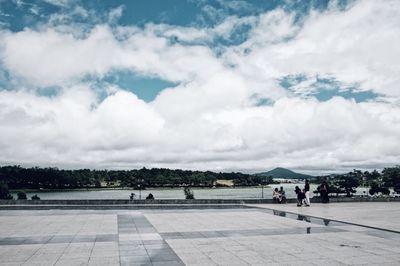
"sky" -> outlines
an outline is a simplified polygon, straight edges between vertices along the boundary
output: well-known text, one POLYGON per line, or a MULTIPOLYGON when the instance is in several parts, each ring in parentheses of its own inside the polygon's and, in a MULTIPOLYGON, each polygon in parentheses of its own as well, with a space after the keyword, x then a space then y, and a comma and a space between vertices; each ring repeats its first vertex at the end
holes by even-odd
POLYGON ((355 168, 369 170, 399 165, 400 154, 400 1, 349 0, 345 1, 253 0, 167 0, 108 1, 58 0, 0 0, 0 165, 14 165, 68 168, 125 169, 159 167, 219 171, 238 171, 254 173, 278 167, 284 167, 306 173, 315 174, 349 171, 355 168))

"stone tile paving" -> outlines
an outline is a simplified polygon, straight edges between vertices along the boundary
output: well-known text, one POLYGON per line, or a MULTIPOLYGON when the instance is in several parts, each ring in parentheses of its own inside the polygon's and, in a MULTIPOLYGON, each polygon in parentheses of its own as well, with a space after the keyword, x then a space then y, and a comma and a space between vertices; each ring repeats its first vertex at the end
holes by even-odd
POLYGON ((118 214, 119 247, 120 265, 127 265, 184 265, 181 260, 176 254, 157 232, 151 223, 141 214, 118 214))
MULTIPOLYGON (((329 221, 333 214, 353 222, 357 221, 357 208, 351 206, 314 204, 311 208, 294 208, 288 205, 262 205, 269 209, 189 210, 145 210, 141 211, 107 210, 102 211, 78 210, 19 211, 0 211, 0 265, 400 265, 400 233, 329 221), (339 208, 351 208, 353 212, 347 211, 341 213, 339 208), (324 219, 306 216, 310 214, 324 219)), ((381 216, 394 218, 398 216, 400 204, 382 203, 373 205, 381 216)), ((393 222, 367 214, 364 209, 369 205, 358 205, 359 213, 373 220, 368 223, 384 229, 394 229, 393 222)))
POLYGON ((332 219, 344 221, 376 227, 380 227, 391 230, 400 231, 400 222, 400 202, 356 202, 350 203, 347 203, 312 204, 312 207, 298 207, 294 204, 266 204, 252 205, 250 206, 267 207, 277 210, 293 212, 306 215, 312 215, 332 219))
MULTIPOLYGON (((187 265, 306 265, 369 265, 373 264, 388 265, 400 265, 399 248, 395 247, 400 241, 399 234, 352 225, 335 222, 325 219, 319 219, 300 214, 292 214, 280 211, 266 211, 260 210, 260 214, 255 212, 250 215, 243 213, 235 215, 227 213, 217 221, 212 220, 208 222, 205 213, 197 213, 191 223, 185 213, 176 213, 172 215, 173 219, 157 225, 169 244, 187 265), (227 229, 223 235, 220 231, 213 231, 215 234, 208 237, 200 235, 211 229, 206 226, 218 228, 221 223, 229 223, 235 234, 231 235, 227 229), (185 224, 176 224, 178 220, 185 221, 185 224), (187 233, 191 227, 193 232, 187 233), (254 223, 255 218, 260 223, 254 223), (191 238, 191 234, 196 234, 191 238)), ((165 220, 162 213, 145 215, 156 225, 158 220, 165 220)), ((274 204, 267 207, 275 207, 274 204)), ((374 218, 380 220, 379 216, 374 218)))

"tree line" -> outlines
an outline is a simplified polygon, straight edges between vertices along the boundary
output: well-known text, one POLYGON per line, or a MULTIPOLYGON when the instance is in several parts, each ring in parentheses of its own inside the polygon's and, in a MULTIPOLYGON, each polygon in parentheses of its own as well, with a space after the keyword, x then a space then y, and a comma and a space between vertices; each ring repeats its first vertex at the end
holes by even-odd
POLYGON ((0 183, 6 184, 9 189, 64 189, 87 188, 114 187, 130 187, 134 188, 159 187, 181 187, 185 186, 204 187, 211 187, 217 185, 216 181, 221 179, 226 180, 232 180, 235 186, 254 186, 263 183, 272 183, 272 177, 268 178, 235 172, 228 173, 207 171, 196 171, 176 169, 176 170, 161 168, 125 170, 93 170, 89 169, 69 170, 54 168, 42 168, 38 167, 26 168, 19 166, 4 166, 0 168, 0 183))
MULTIPOLYGON (((26 168, 19 166, 4 166, 0 168, 0 194, 5 194, 2 191, 6 189, 61 189, 91 188, 112 187, 125 187, 145 189, 147 187, 209 187, 218 186, 216 180, 232 180, 234 186, 256 186, 262 184, 269 184, 273 183, 273 178, 256 175, 245 174, 237 172, 228 173, 207 171, 196 171, 176 169, 155 168, 149 169, 145 168, 130 170, 93 170, 89 169, 67 170, 55 168, 42 168, 38 167, 26 168)), ((350 196, 356 192, 356 188, 360 186, 369 187, 369 194, 373 195, 377 193, 389 194, 391 188, 400 193, 400 166, 384 168, 382 172, 375 170, 371 172, 367 171, 355 170, 346 174, 312 177, 311 182, 320 184, 324 180, 328 181, 329 188, 329 192, 336 195, 343 194, 350 196)))
MULTIPOLYGON (((391 189, 400 194, 400 166, 395 166, 397 167, 384 168, 381 173, 376 170, 371 172, 367 171, 363 171, 354 169, 353 171, 345 174, 324 176, 319 176, 314 179, 313 182, 318 183, 322 183, 324 180, 327 181, 329 188, 329 193, 338 195, 340 194, 344 194, 349 197, 350 197, 356 192, 356 188, 360 186, 369 187, 368 194, 373 195, 379 193, 386 195, 389 195, 391 189)), ((319 192, 318 189, 314 192, 319 192)))

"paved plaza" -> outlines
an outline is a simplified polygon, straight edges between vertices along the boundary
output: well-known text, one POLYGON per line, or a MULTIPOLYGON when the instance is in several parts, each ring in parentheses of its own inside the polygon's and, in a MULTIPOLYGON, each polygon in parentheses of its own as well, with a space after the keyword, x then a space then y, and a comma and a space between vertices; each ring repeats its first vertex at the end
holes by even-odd
POLYGON ((224 209, 200 209, 178 210, 174 209, 144 210, 80 210, 0 211, 0 265, 400 265, 400 203, 396 202, 380 203, 338 203, 326 205, 316 204, 308 208, 299 208, 292 204, 282 205, 269 204, 248 206, 250 208, 224 209))

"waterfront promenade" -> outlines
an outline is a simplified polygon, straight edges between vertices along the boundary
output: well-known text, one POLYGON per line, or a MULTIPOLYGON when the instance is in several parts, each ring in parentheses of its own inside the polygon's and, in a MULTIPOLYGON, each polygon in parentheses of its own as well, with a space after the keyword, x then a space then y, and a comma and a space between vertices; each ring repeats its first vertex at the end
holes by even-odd
POLYGON ((299 208, 292 204, 281 205, 269 204, 249 204, 240 208, 218 209, 172 209, 102 210, 0 210, 0 265, 400 265, 400 202, 358 202, 350 203, 313 204, 310 208, 299 208))

